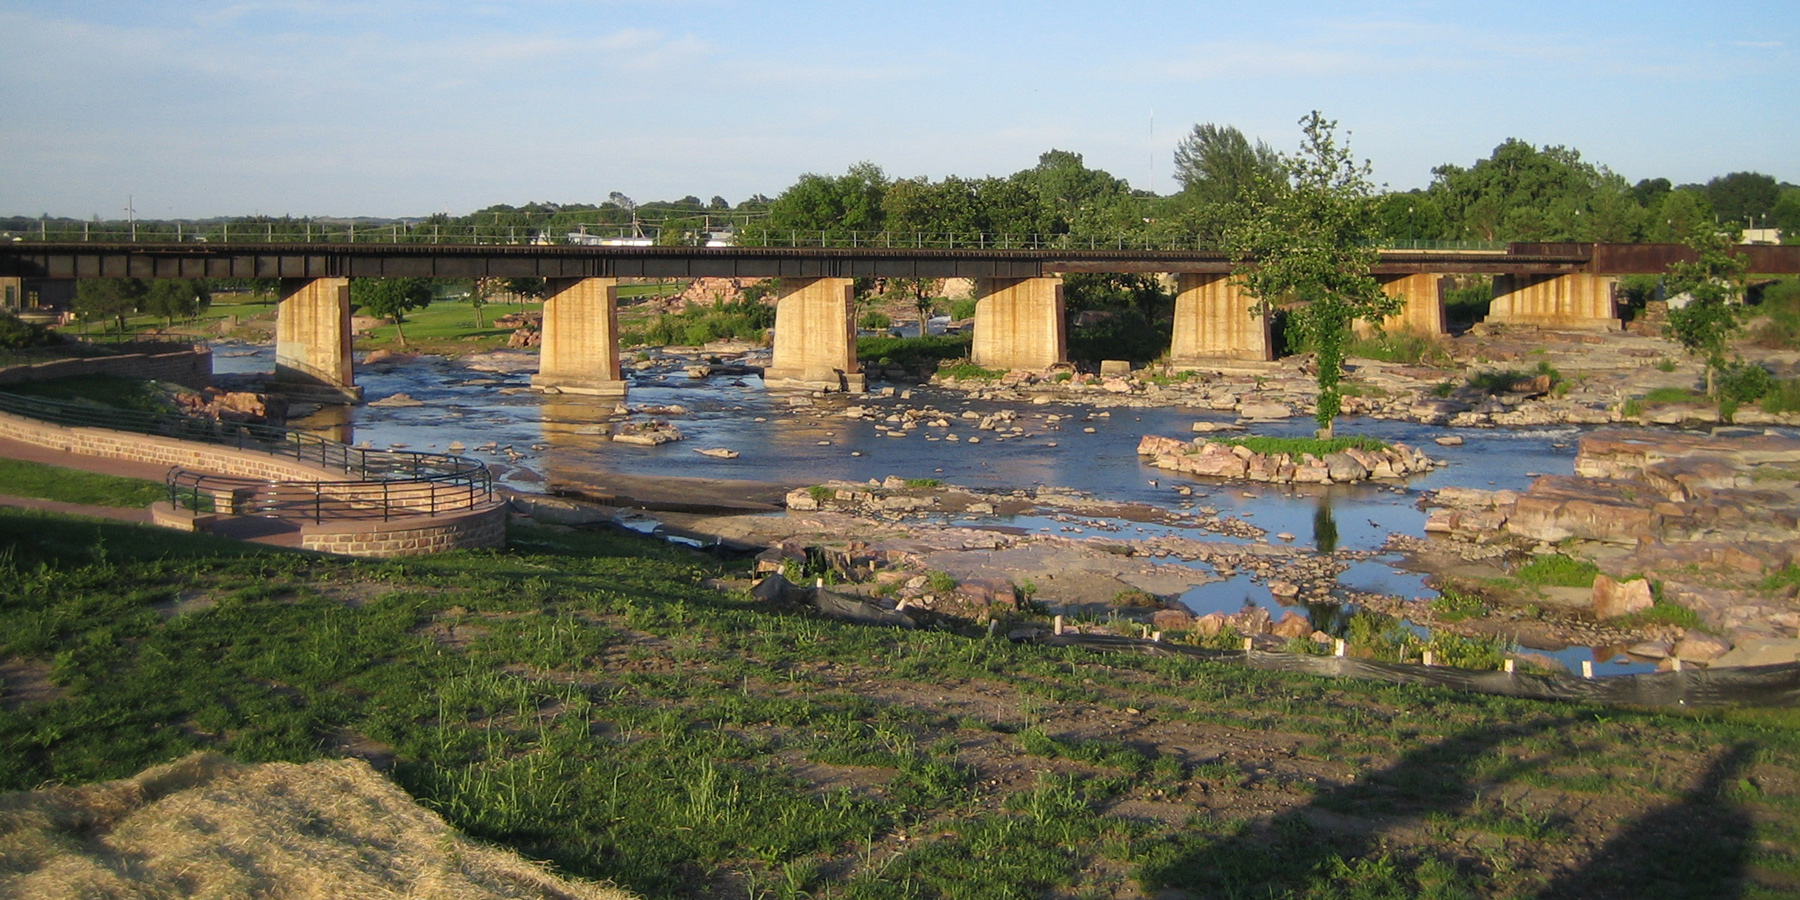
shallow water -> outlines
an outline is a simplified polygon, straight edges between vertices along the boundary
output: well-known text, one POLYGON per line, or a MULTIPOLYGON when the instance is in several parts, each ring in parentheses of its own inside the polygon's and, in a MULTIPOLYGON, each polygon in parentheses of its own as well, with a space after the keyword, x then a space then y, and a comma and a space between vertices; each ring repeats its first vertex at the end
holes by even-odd
MULTIPOLYGON (((298 425, 329 430, 340 440, 439 452, 460 441, 466 454, 505 466, 507 456, 475 450, 491 440, 524 456, 501 480, 521 491, 542 489, 532 471, 671 475, 799 483, 923 476, 978 489, 1007 490, 1046 486, 1079 490, 1110 501, 1145 503, 1192 515, 1204 508, 1265 528, 1271 541, 1288 532, 1299 547, 1378 550, 1390 532, 1422 534, 1425 515, 1416 505, 1421 491, 1449 485, 1523 490, 1537 474, 1571 474, 1577 427, 1484 430, 1459 447, 1438 447, 1431 439, 1450 430, 1411 423, 1354 418, 1340 420, 1339 432, 1413 444, 1449 464, 1399 485, 1376 484, 1321 486, 1228 485, 1185 478, 1144 464, 1134 451, 1143 434, 1187 437, 1195 420, 1233 421, 1232 414, 1182 408, 1104 409, 1072 402, 1024 406, 966 399, 959 393, 913 387, 911 400, 876 396, 824 398, 813 408, 791 409, 786 395, 768 393, 755 376, 690 379, 683 374, 630 374, 629 405, 682 405, 688 413, 671 417, 686 439, 654 448, 610 442, 612 402, 505 390, 528 388, 530 373, 477 373, 434 357, 382 370, 359 370, 357 378, 370 402, 405 392, 424 406, 329 408, 298 425), (948 429, 922 425, 897 439, 876 431, 883 417, 900 409, 934 407, 954 424, 948 429), (958 417, 967 409, 984 415, 1011 408, 1024 435, 1010 438, 958 417), (736 450, 740 457, 722 461, 693 452, 714 446, 736 450), (862 405, 875 415, 854 421, 839 414, 848 405, 862 405)), ((1234 540, 1195 529, 1088 517, 1075 522, 1032 516, 955 517, 958 524, 994 524, 1072 536, 1102 535, 1123 540, 1170 534, 1209 540, 1234 540)), ((1238 611, 1246 601, 1266 606, 1277 619, 1285 612, 1264 587, 1239 576, 1191 589, 1179 599, 1197 613, 1238 611)), ((1412 597, 1435 597, 1420 576, 1393 568, 1393 556, 1353 563, 1339 580, 1347 588, 1412 597)), ((213 364, 220 374, 272 372, 272 348, 220 345, 213 364)), ((1280 436, 1310 435, 1310 418, 1253 424, 1247 433, 1280 436)), ((1605 651, 1571 648, 1551 653, 1572 669, 1605 651)), ((1309 612, 1317 626, 1341 625, 1345 609, 1331 604, 1309 612)), ((1605 664, 1608 675, 1650 670, 1650 665, 1605 664)))

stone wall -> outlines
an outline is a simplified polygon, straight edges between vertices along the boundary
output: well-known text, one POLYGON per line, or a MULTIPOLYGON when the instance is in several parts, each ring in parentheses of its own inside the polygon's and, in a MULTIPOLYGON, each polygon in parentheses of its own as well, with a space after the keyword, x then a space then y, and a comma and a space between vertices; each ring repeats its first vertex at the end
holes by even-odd
POLYGON ((118 356, 55 360, 0 369, 0 385, 22 383, 77 376, 105 375, 166 381, 197 390, 209 385, 212 372, 212 355, 210 349, 202 344, 166 352, 122 354, 118 356))
POLYGON ((333 520, 302 526, 302 545, 305 549, 358 557, 393 557, 421 555, 460 549, 495 548, 504 546, 508 505, 503 499, 474 509, 430 517, 412 516, 384 521, 376 519, 333 520))
POLYGON ((263 452, 97 428, 71 427, 0 413, 0 437, 78 455, 182 467, 204 472, 263 481, 326 481, 344 479, 343 472, 263 452))

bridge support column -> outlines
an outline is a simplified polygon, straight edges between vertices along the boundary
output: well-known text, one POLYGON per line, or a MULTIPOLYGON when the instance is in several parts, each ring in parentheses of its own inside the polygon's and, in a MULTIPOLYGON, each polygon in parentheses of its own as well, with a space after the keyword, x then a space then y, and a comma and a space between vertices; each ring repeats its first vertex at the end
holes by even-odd
POLYGON ((1266 362, 1273 359, 1272 325, 1269 316, 1257 310, 1257 301, 1231 283, 1229 274, 1179 274, 1170 358, 1171 363, 1178 368, 1205 368, 1224 360, 1266 362))
POLYGON ((1556 329, 1618 331, 1622 328, 1614 295, 1615 278, 1585 273, 1571 273, 1559 275, 1496 275, 1493 280, 1494 297, 1484 324, 1533 325, 1556 329))
POLYGON ((989 368, 1038 370, 1067 362, 1067 343, 1063 284, 1059 276, 1017 279, 983 278, 976 281, 976 307, 971 355, 972 363, 989 368))
POLYGON ((349 279, 340 277, 309 279, 282 279, 277 309, 275 382, 279 388, 288 392, 312 395, 348 402, 361 402, 362 390, 354 384, 351 350, 352 341, 349 279))
POLYGON ((539 372, 530 380, 533 387, 541 390, 622 398, 628 389, 621 375, 620 355, 617 338, 617 278, 551 278, 546 285, 546 298, 543 308, 539 372))
POLYGON ((782 294, 778 299, 772 364, 764 371, 764 385, 774 388, 856 392, 866 391, 866 381, 856 357, 853 279, 844 278, 781 278, 782 294))
MULTIPOLYGON (((1447 333, 1442 291, 1443 276, 1436 274, 1417 273, 1397 276, 1378 276, 1383 290, 1388 296, 1400 298, 1403 302, 1402 310, 1382 320, 1381 328, 1385 333, 1408 332, 1424 335, 1441 335, 1447 333)), ((1374 326, 1358 318, 1352 327, 1360 337, 1374 333, 1374 326)))

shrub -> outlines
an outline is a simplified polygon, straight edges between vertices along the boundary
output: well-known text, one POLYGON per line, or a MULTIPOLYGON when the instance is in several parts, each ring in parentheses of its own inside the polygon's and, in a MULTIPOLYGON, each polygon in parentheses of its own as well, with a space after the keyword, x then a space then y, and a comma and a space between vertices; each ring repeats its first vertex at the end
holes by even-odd
POLYGON ((870 330, 884 330, 892 326, 892 320, 888 315, 879 311, 870 311, 863 314, 858 321, 859 328, 870 330))
POLYGON ((997 380, 1006 374, 1004 370, 985 368, 974 364, 965 360, 940 367, 939 375, 943 377, 962 381, 981 380, 997 380))
POLYGON ((860 360, 886 360, 886 364, 895 364, 911 369, 945 360, 965 357, 969 352, 972 342, 972 334, 953 334, 903 338, 884 335, 862 337, 857 339, 857 355, 860 360))
POLYGON ((964 298, 952 302, 950 308, 950 314, 953 320, 962 320, 971 318, 975 315, 977 300, 973 298, 964 298))
POLYGON ((1245 447, 1254 453, 1262 455, 1287 455, 1297 457, 1307 453, 1320 456, 1353 448, 1366 452, 1377 452, 1387 449, 1389 445, 1376 439, 1362 436, 1343 436, 1326 439, 1295 437, 1250 436, 1246 437, 1219 439, 1216 443, 1245 447))
POLYGON ((1446 587, 1441 592, 1439 597, 1431 601, 1429 606, 1438 619, 1445 622, 1456 622, 1471 618, 1481 618, 1487 615, 1486 604, 1477 596, 1468 594, 1451 587, 1446 587))
POLYGON ((57 336, 42 326, 25 322, 10 313, 0 312, 0 349, 20 349, 52 345, 58 342, 57 336))
POLYGON ((1765 368, 1752 363, 1737 363, 1727 367, 1718 377, 1716 387, 1720 398, 1741 404, 1760 400, 1775 387, 1776 380, 1765 368))
POLYGON ((1391 362, 1415 365, 1423 363, 1444 364, 1450 362, 1451 356, 1443 342, 1433 336, 1425 335, 1412 331, 1397 331, 1358 339, 1352 342, 1346 351, 1348 355, 1391 362))
POLYGON ((1580 587, 1591 587, 1599 569, 1594 563, 1558 554, 1536 556, 1529 562, 1514 572, 1514 576, 1524 583, 1541 586, 1580 587))
POLYGON ((1448 321, 1459 323, 1473 323, 1480 320, 1488 313, 1492 299, 1492 284, 1490 279, 1482 277, 1462 286, 1449 288, 1444 293, 1445 314, 1448 321))

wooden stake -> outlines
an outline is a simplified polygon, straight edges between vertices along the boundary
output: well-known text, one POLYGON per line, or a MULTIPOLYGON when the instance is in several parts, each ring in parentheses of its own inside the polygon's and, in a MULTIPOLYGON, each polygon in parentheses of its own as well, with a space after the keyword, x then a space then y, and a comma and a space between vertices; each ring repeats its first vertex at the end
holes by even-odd
POLYGON ((1243 639, 1243 648, 1246 653, 1251 651, 1254 643, 1252 638, 1247 637, 1243 639))
POLYGON ((1593 662, 1590 660, 1585 660, 1581 662, 1582 677, 1589 679, 1594 678, 1593 669, 1593 662))
POLYGON ((1154 631, 1151 636, 1152 642, 1160 643, 1162 639, 1163 631, 1154 631))
POLYGON ((1509 658, 1504 660, 1503 665, 1503 671, 1509 675, 1514 673, 1515 663, 1513 659, 1509 658))
POLYGON ((1422 654, 1422 662, 1424 666, 1429 667, 1434 666, 1435 660, 1434 652, 1430 649, 1425 649, 1422 654))
POLYGON ((1064 632, 1064 618, 1061 614, 1054 617, 1054 634, 1061 636, 1064 632))
POLYGON ((1334 655, 1338 657, 1344 657, 1346 654, 1346 641, 1343 639, 1334 639, 1334 655))

